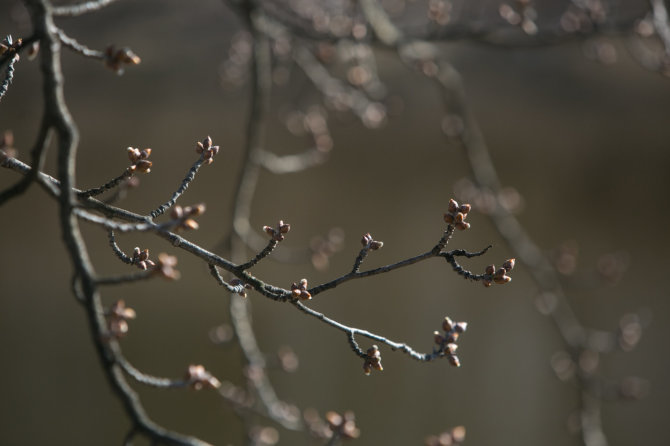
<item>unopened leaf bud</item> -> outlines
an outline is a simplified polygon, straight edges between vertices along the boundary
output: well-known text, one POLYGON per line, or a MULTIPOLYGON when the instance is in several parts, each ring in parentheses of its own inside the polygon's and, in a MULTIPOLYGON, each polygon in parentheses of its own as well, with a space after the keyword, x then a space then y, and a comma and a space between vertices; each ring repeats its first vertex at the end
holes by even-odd
POLYGON ((515 264, 515 260, 516 259, 512 258, 505 261, 502 266, 508 272, 512 270, 514 268, 515 264))
POLYGON ((203 138, 202 144, 204 148, 205 149, 209 149, 212 145, 212 140, 210 136, 207 136, 204 140, 203 138))
POLYGON ((467 327, 467 322, 459 322, 454 325, 454 330, 458 333, 462 333, 466 331, 467 327))
POLYGON ((289 232, 290 230, 290 224, 286 223, 285 223, 281 220, 280 219, 278 226, 280 233, 284 234, 289 232))
POLYGON ((308 291, 304 290, 301 290, 300 293, 300 299, 303 300, 309 300, 313 297, 311 295, 308 291))
POLYGON ((436 344, 441 345, 445 342, 445 338, 438 331, 434 331, 433 336, 434 334, 434 340, 436 344))
POLYGON ((186 219, 181 225, 183 228, 191 230, 195 230, 199 228, 199 225, 195 220, 191 219, 186 219))
POLYGON ((486 274, 491 275, 493 275, 495 272, 495 265, 493 264, 489 265, 488 265, 485 270, 486 274))
POLYGON ((459 211, 465 215, 471 210, 471 205, 469 204, 463 204, 459 207, 459 211))
POLYGON ((183 218, 184 214, 183 208, 181 206, 177 205, 178 206, 173 207, 170 213, 170 216, 174 219, 179 219, 183 218))
POLYGON ((455 367, 460 367, 461 365, 459 358, 455 355, 449 355, 448 358, 450 364, 455 367))
POLYGON ((149 173, 152 166, 152 162, 144 159, 139 159, 135 164, 137 172, 138 171, 142 173, 149 173))
POLYGON ((449 212, 453 213, 457 211, 458 211, 459 207, 458 202, 457 203, 454 199, 450 199, 448 207, 449 212))
POLYGON ((453 322, 449 317, 445 317, 443 322, 442 325, 443 330, 449 332, 447 331, 451 331, 453 327, 453 322))
POLYGON ((511 277, 504 275, 505 276, 498 277, 494 277, 494 282, 498 284, 505 284, 511 281, 512 279, 511 277))
POLYGON ((374 241, 370 242, 370 249, 373 250, 377 250, 383 247, 383 243, 384 242, 372 240, 374 241))

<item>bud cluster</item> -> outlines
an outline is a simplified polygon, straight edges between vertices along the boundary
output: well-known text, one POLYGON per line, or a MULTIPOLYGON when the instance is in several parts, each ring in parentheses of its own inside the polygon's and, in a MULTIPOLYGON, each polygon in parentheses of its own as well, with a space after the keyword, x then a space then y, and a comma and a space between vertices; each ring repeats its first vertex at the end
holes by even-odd
POLYGON ((374 345, 367 350, 367 356, 363 364, 363 368, 365 375, 370 375, 372 369, 382 371, 383 369, 381 362, 381 355, 377 345, 374 345))
POLYGON ((204 388, 210 388, 215 389, 220 387, 221 385, 220 381, 215 377, 201 365, 189 365, 185 378, 185 379, 194 390, 200 390, 204 388))
POLYGON ((175 256, 171 256, 165 253, 160 253, 158 256, 158 261, 154 269, 156 273, 167 279, 171 280, 175 280, 179 278, 180 274, 175 267, 177 263, 177 259, 175 256))
POLYGON ((141 151, 137 148, 128 147, 127 150, 129 158, 132 164, 128 169, 132 172, 149 173, 152 166, 152 162, 148 160, 152 150, 151 148, 147 148, 141 151))
POLYGON ((434 340, 438 347, 436 353, 442 353, 447 357, 451 365, 456 367, 460 367, 460 360, 455 354, 458 347, 456 343, 461 334, 467 330, 467 322, 453 322, 449 317, 445 317, 442 324, 443 334, 436 330, 434 333, 434 340))
POLYGON ((199 228, 199 224, 191 217, 196 217, 202 215, 206 209, 205 205, 201 203, 193 206, 182 207, 178 205, 173 207, 170 213, 171 218, 176 221, 175 229, 178 230, 180 229, 195 230, 199 228))
POLYGON ((361 244, 365 247, 371 250, 375 250, 379 249, 383 247, 383 242, 375 240, 373 238, 370 233, 366 233, 362 238, 361 240, 361 244))
POLYGON ((272 237, 272 239, 278 242, 284 240, 284 235, 290 231, 290 224, 282 222, 284 221, 280 219, 275 227, 267 226, 263 226, 263 231, 272 237))
POLYGON ((201 141, 203 142, 196 142, 196 152, 201 155, 208 165, 213 162, 213 157, 219 152, 220 148, 219 146, 213 146, 212 138, 208 136, 201 141))
POLYGON ((298 284, 294 283, 292 284, 291 289, 292 297, 295 299, 308 300, 312 298, 311 294, 307 290, 308 283, 307 279, 303 278, 298 284))
POLYGON ((425 439, 425 446, 456 446, 461 444, 464 442, 466 430, 464 426, 457 426, 449 431, 443 432, 438 435, 431 435, 425 439))
POLYGON ((123 74, 123 69, 124 65, 137 65, 142 61, 133 51, 126 47, 117 49, 112 45, 106 49, 105 54, 104 62, 106 66, 114 71, 118 74, 123 74))
POLYGON ((450 199, 448 207, 448 212, 444 214, 444 221, 450 225, 454 225, 457 229, 462 230, 468 229, 470 226, 470 224, 464 220, 471 209, 471 204, 465 204, 459 205, 458 202, 453 199, 450 199))
POLYGON ((513 258, 505 261, 500 268, 496 269, 495 265, 491 264, 486 267, 485 272, 488 277, 483 281, 484 287, 490 287, 493 283, 500 284, 505 284, 513 280, 507 274, 514 268, 515 264, 515 259, 513 258))
POLYGON ((360 437, 360 430, 356 427, 355 420, 355 416, 352 411, 348 411, 341 415, 333 411, 331 411, 326 413, 325 417, 333 434, 345 439, 354 439, 360 437))
POLYGON ((136 313, 134 309, 125 306, 125 300, 118 300, 113 304, 105 314, 107 318, 108 328, 112 337, 117 338, 117 339, 123 337, 127 333, 129 328, 128 325, 127 320, 136 318, 136 313))
POLYGON ((135 247, 133 252, 132 263, 133 265, 137 265, 139 269, 146 270, 152 268, 156 266, 155 262, 149 259, 149 249, 140 250, 140 247, 135 247))

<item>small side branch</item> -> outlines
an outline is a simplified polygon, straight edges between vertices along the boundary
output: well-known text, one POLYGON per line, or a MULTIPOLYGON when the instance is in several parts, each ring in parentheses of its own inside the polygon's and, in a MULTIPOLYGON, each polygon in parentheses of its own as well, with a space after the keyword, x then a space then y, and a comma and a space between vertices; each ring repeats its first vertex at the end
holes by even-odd
POLYGON ((436 359, 442 355, 432 353, 429 354, 417 352, 407 344, 392 341, 383 336, 368 331, 347 326, 327 317, 322 313, 313 310, 297 300, 291 300, 291 304, 304 313, 316 318, 329 325, 347 334, 349 343, 355 353, 359 356, 364 358, 368 355, 361 350, 355 340, 355 335, 360 335, 384 344, 388 346, 393 350, 398 350, 408 355, 414 359, 420 361, 431 361, 436 359))
POLYGON ((154 219, 164 213, 174 205, 178 199, 186 190, 190 184, 194 179, 200 167, 205 163, 205 159, 202 155, 193 165, 182 182, 180 186, 177 190, 167 202, 161 205, 156 209, 150 212, 151 219, 154 219))
POLYGON ((4 97, 13 79, 14 73, 14 67, 15 63, 19 61, 19 55, 17 54, 10 60, 5 71, 5 75, 3 80, 0 86, 0 101, 4 97))
POLYGON ((78 192, 77 195, 81 198, 86 198, 99 195, 120 185, 124 181, 130 178, 134 173, 134 171, 130 169, 126 169, 122 174, 116 177, 104 184, 98 187, 85 190, 78 192))
POLYGON ((60 29, 56 29, 55 31, 59 39, 64 46, 70 49, 75 52, 87 57, 100 60, 105 60, 105 53, 101 51, 91 49, 80 43, 66 34, 60 29))

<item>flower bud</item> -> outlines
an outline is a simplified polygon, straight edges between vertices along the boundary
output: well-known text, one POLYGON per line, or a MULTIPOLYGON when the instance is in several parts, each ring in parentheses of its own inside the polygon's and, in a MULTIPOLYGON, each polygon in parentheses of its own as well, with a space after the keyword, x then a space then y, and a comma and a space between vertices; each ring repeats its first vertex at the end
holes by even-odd
POLYGON ((515 264, 515 259, 513 258, 505 261, 502 266, 506 271, 507 272, 511 271, 514 268, 515 264))
POLYGON ((453 213, 457 211, 458 211, 459 207, 458 203, 453 199, 450 199, 448 207, 449 212, 453 213))
POLYGON ((380 249, 383 245, 383 243, 384 242, 372 240, 374 241, 370 242, 370 249, 372 250, 376 250, 380 249))
POLYGON ((453 327, 453 322, 449 317, 445 317, 443 322, 442 325, 443 330, 449 332, 447 331, 451 331, 453 327))
POLYGON ((462 333, 466 331, 467 327, 467 322, 459 322, 455 324, 454 329, 457 333, 462 333))

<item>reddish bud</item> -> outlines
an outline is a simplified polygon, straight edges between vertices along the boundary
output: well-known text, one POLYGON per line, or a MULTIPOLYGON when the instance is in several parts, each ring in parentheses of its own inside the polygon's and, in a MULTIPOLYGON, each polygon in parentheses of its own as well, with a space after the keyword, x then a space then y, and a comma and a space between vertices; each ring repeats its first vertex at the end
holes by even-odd
POLYGON ((511 271, 514 268, 515 264, 515 259, 513 258, 505 261, 502 266, 506 271, 507 272, 511 271))
POLYGON ((451 331, 453 327, 453 322, 449 317, 445 317, 443 322, 442 325, 443 330, 449 332, 447 331, 451 331))
POLYGON ((457 211, 458 211, 459 207, 458 203, 453 199, 450 199, 448 207, 449 212, 453 213, 457 211))

